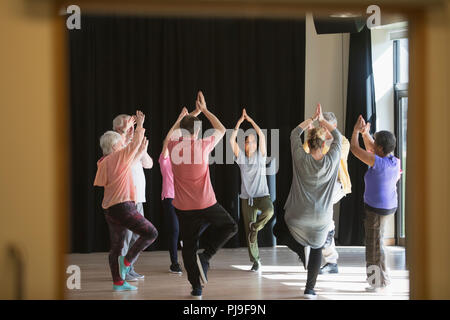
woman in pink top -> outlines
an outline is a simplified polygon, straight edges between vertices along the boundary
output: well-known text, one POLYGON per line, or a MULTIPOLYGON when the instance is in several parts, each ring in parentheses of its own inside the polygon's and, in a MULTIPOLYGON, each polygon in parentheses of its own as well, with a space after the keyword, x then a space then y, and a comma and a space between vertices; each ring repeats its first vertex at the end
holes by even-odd
POLYGON ((131 117, 127 124, 127 130, 136 121, 137 127, 132 141, 124 148, 123 136, 113 131, 107 131, 100 139, 100 144, 104 155, 97 163, 97 170, 94 185, 104 187, 104 195, 102 206, 105 211, 105 216, 110 232, 110 244, 109 263, 113 280, 113 291, 120 291, 137 290, 137 288, 128 284, 124 279, 132 264, 143 250, 153 243, 158 234, 155 227, 137 211, 135 187, 133 181, 131 168, 136 158, 147 152, 148 141, 144 136, 145 130, 143 126, 145 115, 138 110, 135 118, 131 117), (140 236, 125 256, 120 256, 127 228, 140 236))

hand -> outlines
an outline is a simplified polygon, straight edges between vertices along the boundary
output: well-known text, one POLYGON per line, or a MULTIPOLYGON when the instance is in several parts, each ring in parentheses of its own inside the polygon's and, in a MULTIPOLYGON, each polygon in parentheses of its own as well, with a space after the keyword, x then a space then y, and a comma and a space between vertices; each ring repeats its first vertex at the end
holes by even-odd
POLYGON ((142 141, 138 152, 140 153, 141 152, 147 152, 148 146, 148 139, 144 136, 143 140, 142 141))
POLYGON ((188 111, 186 107, 183 107, 183 108, 179 116, 178 117, 177 122, 180 122, 187 114, 188 116, 188 111))
POLYGON ((357 120, 354 127, 354 131, 361 132, 365 125, 365 122, 362 116, 360 115, 357 120))
POLYGON ((249 117, 247 113, 245 108, 244 107, 243 112, 244 119, 248 121, 248 122, 252 122, 254 120, 250 117, 249 117))
POLYGON ((202 92, 200 91, 199 90, 197 97, 196 104, 196 108, 202 112, 203 112, 207 111, 207 108, 205 100, 202 92))
POLYGON ((370 132, 371 123, 369 122, 367 122, 364 126, 360 132, 363 134, 369 134, 370 132))
POLYGON ((127 142, 127 143, 131 141, 133 137, 134 133, 134 124, 126 131, 126 135, 125 138, 127 142))
POLYGON ((322 109, 322 107, 320 103, 318 103, 316 109, 316 115, 315 113, 316 118, 319 122, 324 120, 322 109))
POLYGON ((132 117, 129 117, 124 127, 123 132, 123 133, 127 133, 130 128, 131 128, 132 126, 133 128, 136 123, 136 117, 134 116, 130 116, 132 117))
POLYGON ((145 115, 139 110, 137 110, 136 113, 136 122, 138 127, 142 127, 145 119, 145 115))

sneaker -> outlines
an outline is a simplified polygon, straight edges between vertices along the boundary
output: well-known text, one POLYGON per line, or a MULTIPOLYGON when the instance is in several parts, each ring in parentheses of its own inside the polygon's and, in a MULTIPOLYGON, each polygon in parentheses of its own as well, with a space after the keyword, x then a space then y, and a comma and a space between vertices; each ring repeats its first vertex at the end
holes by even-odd
POLYGON ((257 272, 260 268, 261 265, 259 261, 255 261, 257 262, 254 262, 250 271, 257 272))
POLYGON ((171 264, 169 268, 169 272, 172 273, 178 274, 182 274, 182 270, 179 264, 177 263, 173 264, 171 264))
POLYGON ((314 290, 310 289, 305 289, 304 294, 304 298, 306 299, 313 300, 317 299, 317 295, 314 290))
POLYGON ((200 287, 195 287, 197 288, 193 288, 191 292, 191 296, 195 299, 201 300, 202 298, 202 288, 200 287))
POLYGON ((365 289, 367 292, 383 294, 388 294, 390 293, 388 287, 386 286, 381 287, 377 287, 369 286, 370 287, 366 287, 365 289))
POLYGON ((125 279, 125 280, 129 282, 133 282, 138 281, 138 278, 134 277, 131 273, 132 272, 130 272, 126 274, 125 279))
POLYGON ((131 271, 127 274, 130 275, 136 279, 138 280, 140 279, 144 279, 145 277, 145 276, 138 273, 134 270, 129 270, 131 271))
POLYGON ((327 263, 320 269, 319 274, 337 274, 338 272, 338 267, 336 263, 327 263))
POLYGON ((122 291, 136 291, 138 288, 129 284, 125 281, 124 282, 122 285, 114 285, 113 283, 113 290, 117 292, 122 291))
POLYGON ((124 261, 125 257, 123 256, 119 256, 118 258, 119 270, 119 274, 122 280, 125 280, 126 276, 129 271, 131 267, 131 265, 127 267, 126 265, 125 267, 124 261))
POLYGON ((250 244, 254 244, 256 242, 257 238, 257 232, 253 227, 253 226, 255 222, 250 222, 249 225, 249 230, 248 239, 250 244))
POLYGON ((207 282, 207 273, 209 266, 209 264, 205 256, 204 257, 204 253, 199 253, 201 254, 197 254, 197 263, 200 275, 201 282, 202 281, 205 285, 207 282))
POLYGON ((304 247, 305 260, 304 267, 306 271, 308 267, 308 265, 310 253, 311 248, 309 246, 305 246, 307 247, 304 247))

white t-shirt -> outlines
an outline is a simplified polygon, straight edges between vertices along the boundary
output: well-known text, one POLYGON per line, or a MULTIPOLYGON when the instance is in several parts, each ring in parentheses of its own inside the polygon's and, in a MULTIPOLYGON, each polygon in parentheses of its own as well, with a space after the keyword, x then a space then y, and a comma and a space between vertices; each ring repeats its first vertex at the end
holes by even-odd
POLYGON ((145 193, 146 183, 144 171, 141 161, 136 161, 133 165, 131 169, 133 178, 133 180, 136 190, 136 202, 139 203, 144 203, 146 202, 145 193))

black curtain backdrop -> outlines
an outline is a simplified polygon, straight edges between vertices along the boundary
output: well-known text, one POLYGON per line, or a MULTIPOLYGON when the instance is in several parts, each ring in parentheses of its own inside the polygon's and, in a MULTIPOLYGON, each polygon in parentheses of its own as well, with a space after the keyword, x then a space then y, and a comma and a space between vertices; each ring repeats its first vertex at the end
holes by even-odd
MULTIPOLYGON (((112 119, 120 113, 133 114, 140 108, 146 115, 146 134, 149 139, 149 152, 154 162, 153 170, 145 170, 147 182, 145 216, 159 229, 159 237, 148 250, 166 249, 167 236, 164 227, 164 217, 161 201, 161 176, 158 161, 163 139, 184 105, 192 112, 198 89, 203 91, 209 108, 227 128, 233 128, 244 106, 261 128, 280 129, 280 167, 277 177, 277 198, 274 211, 280 212, 288 195, 292 174, 289 137, 291 131, 304 117, 305 37, 305 20, 216 19, 165 18, 83 15, 82 29, 69 31, 72 161, 71 252, 109 251, 109 235, 101 204, 104 189, 93 187, 97 160, 102 156, 98 138, 112 127, 112 119)), ((238 205, 237 198, 240 186, 238 165, 212 164, 210 168, 212 183, 218 200, 238 221, 238 205)), ((238 234, 227 243, 227 247, 246 246, 238 234)), ((204 130, 210 128, 209 121, 200 114, 204 130)), ((268 155, 272 156, 270 146, 271 137, 268 133, 268 155)), ((228 139, 224 137, 223 145, 228 144, 228 139)))
MULTIPOLYGON (((365 27, 360 33, 352 33, 350 37, 348 83, 346 119, 345 133, 346 137, 351 138, 355 122, 361 114, 367 121, 371 122, 371 133, 375 132, 376 128, 376 118, 375 97, 371 50, 371 33, 369 28, 365 27)), ((339 245, 364 245, 364 205, 363 198, 365 186, 364 185, 364 175, 367 170, 367 166, 358 159, 350 152, 348 163, 349 173, 352 184, 352 193, 341 200, 340 205, 339 231, 338 242, 339 245)))

